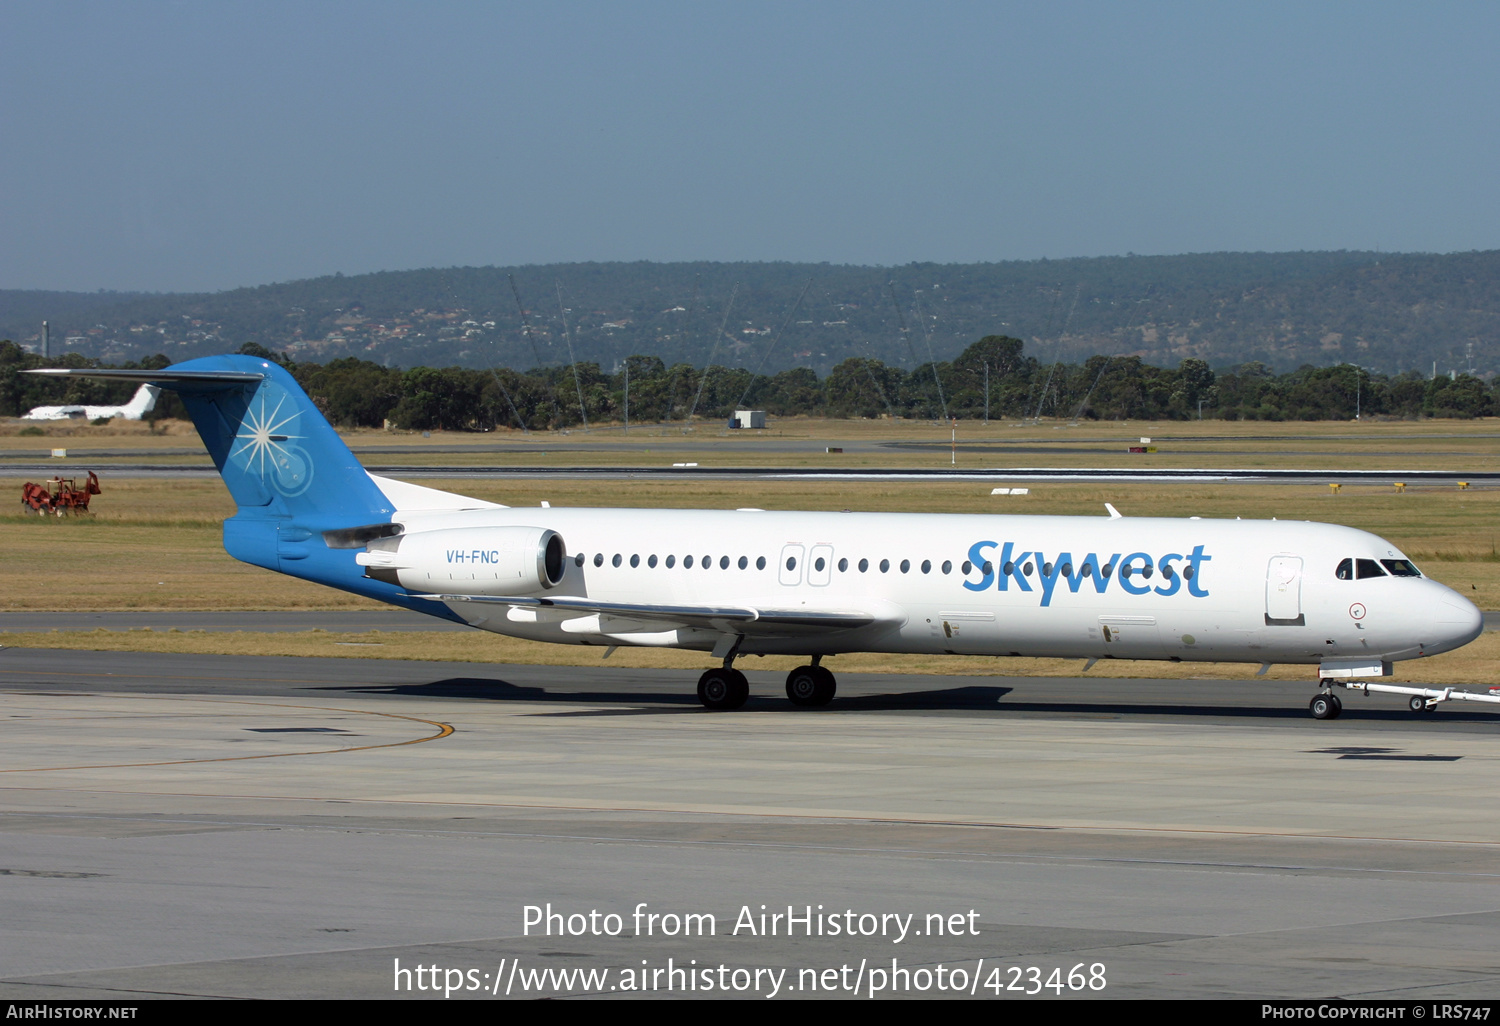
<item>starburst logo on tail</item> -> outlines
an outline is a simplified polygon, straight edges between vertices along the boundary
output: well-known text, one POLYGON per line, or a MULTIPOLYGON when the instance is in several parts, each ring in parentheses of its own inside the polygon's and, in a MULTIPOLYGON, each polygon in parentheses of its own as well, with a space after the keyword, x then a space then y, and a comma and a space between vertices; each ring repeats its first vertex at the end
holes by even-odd
POLYGON ((229 457, 248 474, 254 474, 279 494, 289 497, 299 495, 307 489, 313 476, 313 465, 305 450, 296 443, 304 437, 298 433, 301 411, 292 397, 281 386, 268 382, 260 386, 245 413, 229 457))

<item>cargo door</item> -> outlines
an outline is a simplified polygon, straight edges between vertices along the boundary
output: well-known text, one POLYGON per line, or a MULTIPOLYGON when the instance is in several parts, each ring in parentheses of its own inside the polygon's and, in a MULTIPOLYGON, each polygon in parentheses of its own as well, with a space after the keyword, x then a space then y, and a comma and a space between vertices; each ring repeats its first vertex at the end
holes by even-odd
POLYGON ((999 625, 994 611, 970 609, 966 610, 940 610, 931 624, 930 633, 937 643, 941 651, 952 654, 974 654, 997 655, 1002 652, 999 625))

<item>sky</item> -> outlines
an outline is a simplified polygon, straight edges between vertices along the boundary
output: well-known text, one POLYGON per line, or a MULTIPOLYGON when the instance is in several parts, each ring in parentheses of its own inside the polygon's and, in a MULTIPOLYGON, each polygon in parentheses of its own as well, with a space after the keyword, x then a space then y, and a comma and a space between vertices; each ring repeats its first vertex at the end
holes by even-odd
POLYGON ((1188 252, 1359 249, 1442 252, 1499 248, 1500 5, 1492 3, 1278 2, 755 2, 450 2, 0 0, 0 289, 209 291, 344 272, 578 261, 781 260, 884 265, 1188 252))

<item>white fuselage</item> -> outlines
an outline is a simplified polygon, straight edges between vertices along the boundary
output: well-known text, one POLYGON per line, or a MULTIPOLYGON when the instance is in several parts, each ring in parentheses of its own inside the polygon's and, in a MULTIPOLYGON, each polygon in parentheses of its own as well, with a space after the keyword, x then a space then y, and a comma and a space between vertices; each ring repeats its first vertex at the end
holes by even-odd
POLYGON ((125 405, 103 406, 73 405, 69 406, 40 406, 31 409, 20 418, 29 420, 104 419, 119 418, 137 420, 153 409, 156 398, 160 390, 155 386, 146 384, 139 387, 131 402, 125 405))
MULTIPOLYGON (((543 595, 585 597, 600 602, 690 606, 725 605, 869 613, 879 619, 865 628, 792 637, 744 637, 739 653, 819 654, 860 651, 1098 658, 1169 659, 1315 664, 1331 660, 1397 661, 1454 649, 1476 638, 1484 626, 1475 605, 1442 584, 1417 576, 1340 580, 1335 573, 1341 560, 1404 560, 1390 543, 1357 529, 1311 522, 1038 516, 604 509, 498 508, 463 512, 397 515, 409 532, 519 526, 550 529, 563 536, 568 556, 563 580, 543 595)), ((450 607, 476 627, 518 637, 560 643, 663 645, 709 650, 716 645, 716 631, 565 611, 453 602, 450 607)), ((460 557, 430 570, 432 592, 482 595, 485 567, 460 557)))

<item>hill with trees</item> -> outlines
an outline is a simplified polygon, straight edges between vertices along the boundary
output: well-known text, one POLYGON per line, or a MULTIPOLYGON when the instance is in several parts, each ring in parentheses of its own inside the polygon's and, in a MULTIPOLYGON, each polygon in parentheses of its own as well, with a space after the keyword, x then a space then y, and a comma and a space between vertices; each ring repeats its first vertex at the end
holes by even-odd
POLYGON ((1500 250, 1440 255, 1357 252, 1235 253, 869 267, 787 263, 625 263, 435 269, 328 277, 206 294, 144 294, 0 292, 0 335, 34 348, 42 318, 51 320, 53 349, 121 363, 163 353, 175 361, 256 344, 302 363, 357 357, 384 367, 561 368, 581 360, 614 374, 631 354, 653 353, 667 365, 719 366, 772 375, 801 366, 825 377, 846 360, 874 360, 909 373, 924 362, 955 361, 973 340, 996 334, 1020 339, 1040 361, 1080 363, 1095 354, 1137 358, 1148 366, 1175 367, 1190 357, 1220 369, 1257 361, 1275 375, 1302 367, 1352 363, 1378 373, 1469 371, 1486 378, 1500 368, 1500 250))

